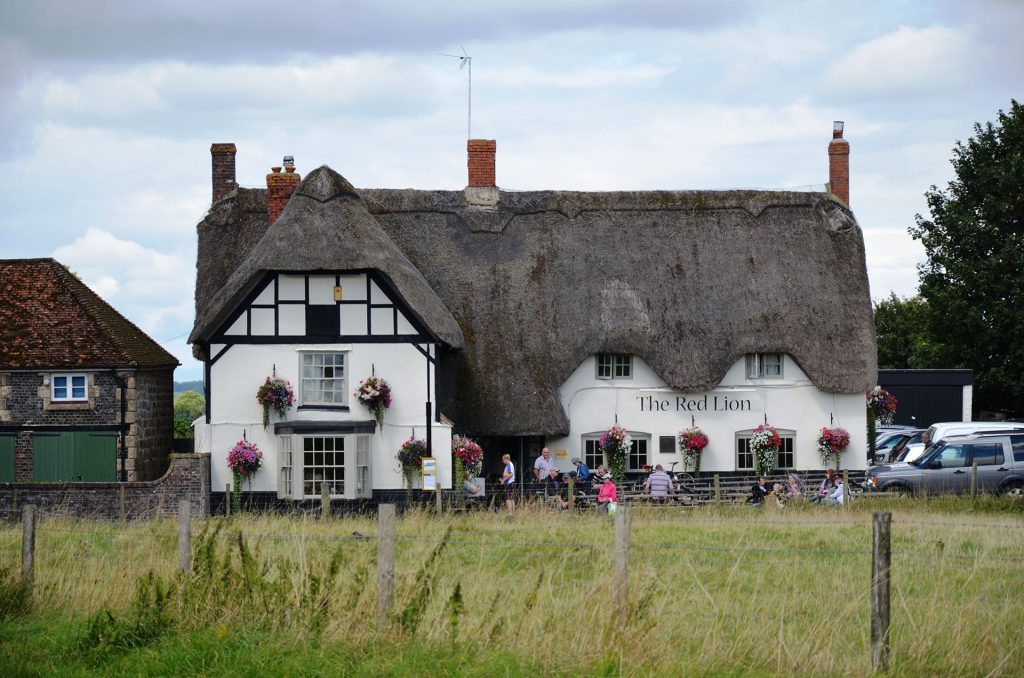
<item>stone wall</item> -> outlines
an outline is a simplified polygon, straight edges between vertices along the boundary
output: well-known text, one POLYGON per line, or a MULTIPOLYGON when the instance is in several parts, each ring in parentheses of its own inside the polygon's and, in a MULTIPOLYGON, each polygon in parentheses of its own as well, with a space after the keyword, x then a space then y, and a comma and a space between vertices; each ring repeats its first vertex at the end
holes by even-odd
POLYGON ((135 396, 129 399, 129 413, 134 441, 129 438, 129 461, 134 461, 134 470, 129 465, 129 478, 133 480, 151 480, 160 477, 167 468, 169 456, 172 450, 173 426, 173 373, 170 369, 139 371, 135 374, 135 388, 128 391, 135 396))
POLYGON ((176 514, 179 500, 190 500, 193 517, 208 517, 210 510, 210 458, 208 454, 171 455, 171 465, 165 474, 157 480, 122 483, 0 483, 0 515, 15 516, 26 502, 34 504, 45 514, 59 514, 77 518, 118 519, 123 515, 126 520, 145 519, 176 514))

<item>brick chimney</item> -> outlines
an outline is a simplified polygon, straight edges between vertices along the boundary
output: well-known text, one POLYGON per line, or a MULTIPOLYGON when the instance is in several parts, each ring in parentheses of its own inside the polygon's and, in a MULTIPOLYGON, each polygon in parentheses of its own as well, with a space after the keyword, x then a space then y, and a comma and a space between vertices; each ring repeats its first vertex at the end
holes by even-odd
POLYGON ((850 205, 849 186, 849 144, 843 137, 844 121, 835 121, 833 127, 833 138, 828 147, 829 161, 829 191, 848 206, 850 205))
POLYGON ((237 188, 235 163, 236 147, 234 143, 213 143, 210 150, 212 159, 212 203, 218 201, 237 188))
POLYGON ((468 185, 465 190, 465 195, 467 202, 478 205, 491 206, 497 204, 499 196, 495 178, 495 164, 496 140, 470 139, 467 143, 468 185))
POLYGON ((295 170, 293 156, 284 156, 283 162, 285 173, 281 172, 282 167, 272 167, 272 173, 266 175, 267 187, 267 204, 270 223, 274 223, 283 211, 291 196, 301 181, 301 177, 295 170))

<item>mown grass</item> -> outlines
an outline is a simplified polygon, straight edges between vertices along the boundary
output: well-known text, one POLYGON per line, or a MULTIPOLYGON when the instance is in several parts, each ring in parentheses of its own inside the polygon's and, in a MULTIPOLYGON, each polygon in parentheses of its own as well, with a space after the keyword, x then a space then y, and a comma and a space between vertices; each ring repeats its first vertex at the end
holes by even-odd
MULTIPOLYGON (((193 570, 186 576, 177 573, 176 527, 171 519, 124 526, 44 518, 38 528, 36 581, 30 607, 0 604, 0 662, 4 675, 171 675, 722 675, 869 675, 871 512, 893 511, 893 616, 891 670, 892 675, 1023 675, 1024 597, 1019 596, 1024 562, 1024 504, 1001 498, 862 501, 845 510, 795 504, 785 508, 635 509, 632 524, 629 618, 623 628, 611 621, 612 522, 608 516, 560 514, 529 507, 513 517, 486 513, 439 517, 427 512, 410 512, 398 520, 396 605, 387 620, 376 616, 376 522, 370 516, 321 521, 306 518, 265 516, 207 520, 194 526, 193 570)), ((0 529, 0 599, 17 590, 12 574, 20 562, 20 528, 11 524, 0 529)))

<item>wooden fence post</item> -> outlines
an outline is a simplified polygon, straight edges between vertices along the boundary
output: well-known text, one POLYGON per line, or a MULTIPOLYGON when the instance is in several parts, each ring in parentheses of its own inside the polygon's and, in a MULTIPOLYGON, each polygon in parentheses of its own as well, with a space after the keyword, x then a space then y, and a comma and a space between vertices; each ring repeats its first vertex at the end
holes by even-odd
POLYGON ((714 501, 716 505, 721 503, 721 487, 720 476, 716 473, 713 478, 714 482, 714 501))
POLYGON ((178 511, 178 549, 179 569, 186 573, 190 572, 191 566, 190 562, 191 548, 191 502, 186 499, 179 500, 178 511))
POLYGON ((435 478, 436 509, 437 515, 441 516, 443 510, 442 503, 442 490, 437 478, 435 476, 435 478))
POLYGON ((331 504, 329 484, 325 481, 321 483, 321 518, 325 520, 331 517, 331 504))
POLYGON ((871 593, 871 658, 873 670, 877 672, 886 672, 888 667, 890 618, 890 577, 891 555, 891 513, 875 513, 873 518, 872 582, 871 593))
POLYGON ((569 477, 567 485, 567 496, 568 510, 573 511, 575 507, 575 501, 574 492, 575 480, 571 477, 569 477))
POLYGON ((231 506, 233 498, 232 493, 232 487, 230 483, 226 483, 225 502, 225 516, 230 518, 231 514, 231 506))
POLYGON ((385 622, 392 606, 395 572, 395 504, 383 504, 378 507, 378 537, 377 609, 379 621, 385 622))
POLYGON ((631 513, 629 509, 619 504, 615 517, 613 583, 613 612, 614 632, 623 632, 628 616, 628 559, 630 544, 630 533, 631 513))
POLYGON ((36 515, 35 511, 36 507, 32 504, 25 504, 22 511, 23 532, 22 549, 22 582, 27 586, 31 586, 34 580, 34 566, 35 544, 36 526, 35 519, 36 515))
POLYGON ((971 478, 970 493, 972 498, 978 497, 978 465, 976 461, 972 465, 971 478))
POLYGON ((850 503, 850 497, 851 495, 849 487, 849 483, 848 470, 844 468, 842 477, 843 481, 843 508, 848 510, 850 503))

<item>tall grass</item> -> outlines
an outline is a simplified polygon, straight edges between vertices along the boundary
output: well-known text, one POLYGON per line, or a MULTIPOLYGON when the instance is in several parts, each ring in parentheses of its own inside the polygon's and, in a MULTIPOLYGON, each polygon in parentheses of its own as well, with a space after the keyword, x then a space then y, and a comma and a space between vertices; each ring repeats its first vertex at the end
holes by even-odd
MULTIPOLYGON (((947 499, 933 501, 863 501, 846 510, 800 505, 776 508, 635 509, 630 557, 630 612, 624 628, 611 624, 612 521, 604 515, 567 515, 527 506, 512 517, 487 513, 437 516, 429 512, 406 512, 397 523, 396 605, 383 622, 376 618, 376 523, 372 517, 355 517, 324 521, 299 517, 261 516, 206 520, 194 526, 192 572, 176 574, 176 529, 171 519, 124 526, 46 518, 39 524, 32 617, 80 620, 83 630, 100 615, 133 629, 162 591, 167 634, 208 634, 213 640, 251 632, 348 652, 382 652, 399 666, 426 647, 457 649, 486 663, 489 658, 525 658, 527 670, 640 675, 711 675, 728 674, 868 675, 871 511, 893 510, 893 675, 1020 675, 1024 598, 1019 595, 1024 563, 1024 515, 1018 501, 947 499)), ((20 530, 10 525, 0 530, 0 566, 16 568, 20 554, 20 530)))

